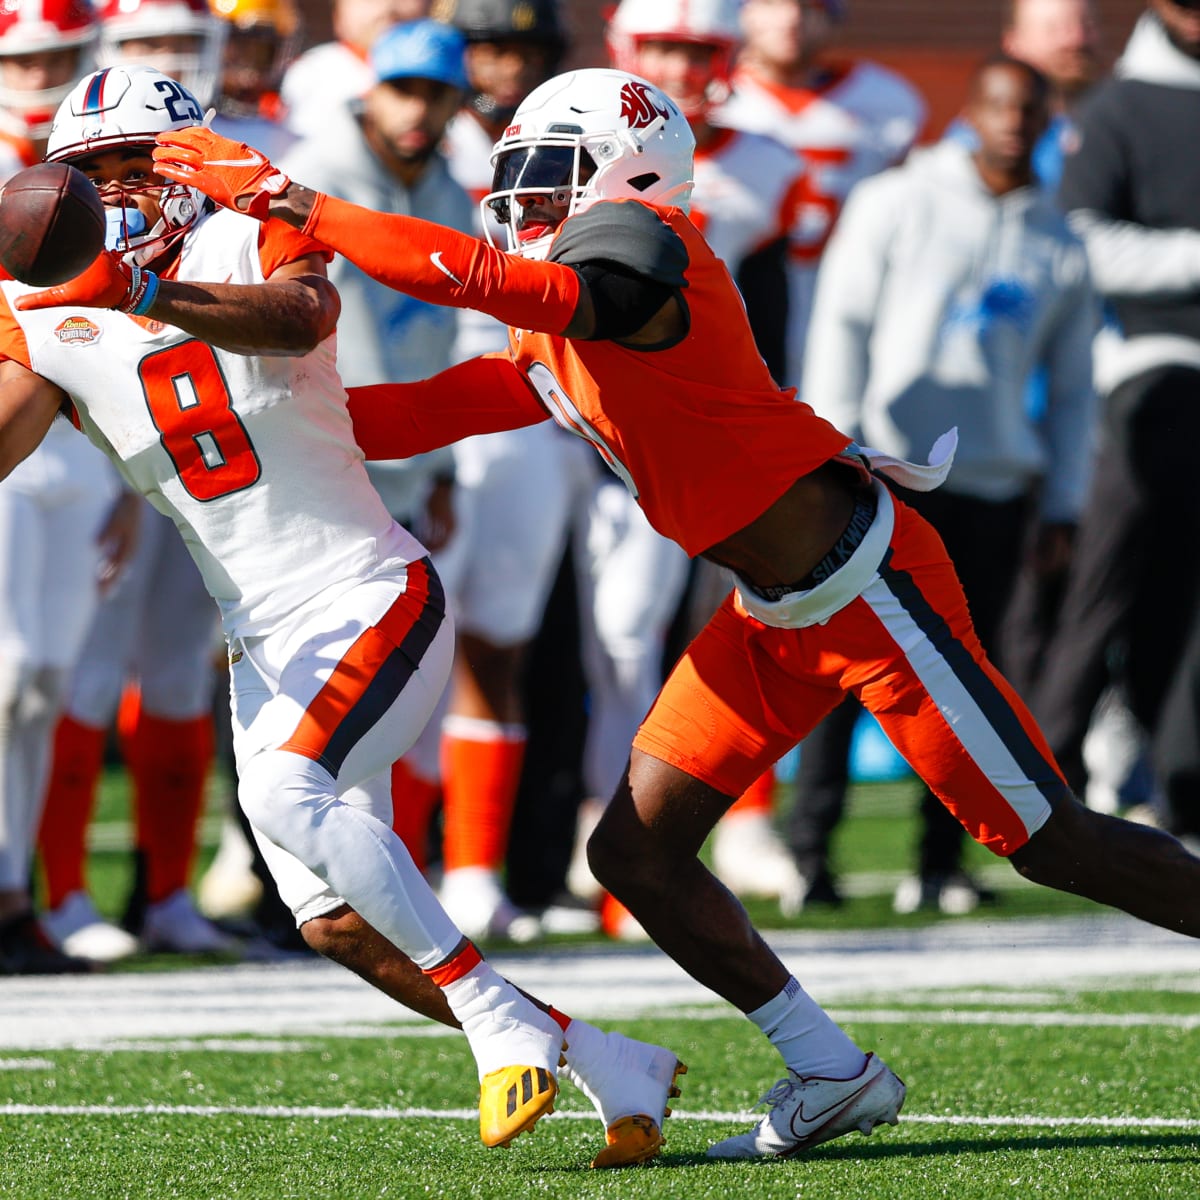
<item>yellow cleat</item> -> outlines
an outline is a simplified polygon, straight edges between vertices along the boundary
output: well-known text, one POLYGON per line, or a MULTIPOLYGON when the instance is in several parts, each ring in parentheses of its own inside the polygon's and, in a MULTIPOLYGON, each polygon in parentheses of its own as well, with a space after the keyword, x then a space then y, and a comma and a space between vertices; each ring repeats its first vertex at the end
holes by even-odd
POLYGON ((557 1079, 545 1068, 516 1065, 492 1071, 481 1080, 480 1109, 480 1138, 487 1147, 507 1146, 519 1135, 532 1129, 539 1119, 553 1111, 558 1089, 557 1079))
MULTIPOLYGON (((592 1160, 591 1167, 599 1169, 609 1169, 635 1165, 649 1160, 657 1156, 666 1142, 659 1125, 650 1115, 639 1114, 620 1118, 608 1126, 606 1133, 606 1147, 592 1160)), ((677 1060, 668 1092, 668 1099, 680 1096, 681 1090, 675 1081, 681 1075, 687 1073, 687 1066, 677 1060)), ((671 1115, 671 1109, 664 1106, 663 1119, 671 1115)))

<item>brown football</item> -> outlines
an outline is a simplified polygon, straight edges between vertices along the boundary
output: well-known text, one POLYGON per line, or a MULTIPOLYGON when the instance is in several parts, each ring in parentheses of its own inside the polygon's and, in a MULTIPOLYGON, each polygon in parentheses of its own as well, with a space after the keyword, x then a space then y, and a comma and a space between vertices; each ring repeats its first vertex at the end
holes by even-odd
POLYGON ((105 210, 96 187, 77 169, 65 163, 39 163, 12 176, 0 190, 0 262, 12 277, 26 283, 42 287, 56 285, 74 277, 87 268, 105 246, 105 210))

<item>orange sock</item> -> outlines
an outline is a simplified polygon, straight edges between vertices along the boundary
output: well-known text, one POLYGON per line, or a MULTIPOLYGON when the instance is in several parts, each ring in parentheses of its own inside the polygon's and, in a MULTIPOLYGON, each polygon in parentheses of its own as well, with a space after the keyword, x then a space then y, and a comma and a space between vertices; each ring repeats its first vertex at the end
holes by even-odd
POLYGON ((391 789, 393 813, 392 827, 404 843, 419 870, 424 872, 428 866, 426 850, 430 822, 441 792, 440 782, 416 774, 403 759, 393 763, 391 775, 391 789))
POLYGON ((147 872, 147 903, 157 903, 187 885, 196 850, 198 823, 202 811, 207 773, 214 751, 214 735, 211 718, 206 714, 192 719, 172 720, 148 714, 137 705, 132 715, 123 701, 120 725, 124 738, 124 748, 134 787, 137 848, 144 853, 147 872))
POLYGON ((77 721, 63 714, 56 727, 52 761, 38 840, 46 887, 46 908, 55 910, 72 892, 86 889, 86 837, 94 807, 98 780, 102 770, 106 731, 77 721))
POLYGON ((727 815, 734 814, 764 813, 769 815, 772 811, 776 784, 774 766, 766 770, 735 802, 728 811, 727 815))
MULTIPOLYGON (((443 771, 444 817, 444 864, 447 871, 463 867, 480 866, 495 870, 502 866, 506 855, 508 836, 520 778, 526 741, 523 731, 517 735, 511 733, 512 728, 493 724, 494 735, 489 738, 467 737, 455 732, 443 733, 441 748, 443 771)), ((484 722, 473 722, 473 726, 483 726, 484 722)))

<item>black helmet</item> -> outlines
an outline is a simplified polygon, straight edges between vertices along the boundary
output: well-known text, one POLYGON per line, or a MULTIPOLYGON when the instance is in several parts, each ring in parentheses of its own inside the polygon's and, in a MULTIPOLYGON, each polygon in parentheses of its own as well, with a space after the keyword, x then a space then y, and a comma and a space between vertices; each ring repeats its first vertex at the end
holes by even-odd
POLYGON ((553 44, 560 52, 565 48, 566 40, 560 19, 557 0, 435 0, 431 14, 435 19, 454 24, 469 41, 526 40, 553 44))

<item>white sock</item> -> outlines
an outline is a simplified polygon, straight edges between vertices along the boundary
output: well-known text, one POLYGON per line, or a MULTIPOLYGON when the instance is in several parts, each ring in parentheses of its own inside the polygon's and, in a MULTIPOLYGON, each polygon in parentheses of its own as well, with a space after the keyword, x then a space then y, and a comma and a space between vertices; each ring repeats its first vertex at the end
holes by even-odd
POLYGON ((516 1065, 546 1068, 552 1076, 557 1072, 563 1038, 562 1030, 554 1020, 520 993, 486 961, 482 960, 472 970, 441 988, 451 1009, 462 1025, 476 1060, 480 1080, 497 1069, 516 1065))
POLYGON ((862 1071, 867 1057, 803 989, 792 976, 779 995, 747 1015, 763 1032, 781 1055, 787 1067, 802 1077, 812 1076, 835 1079, 851 1079, 862 1071))

